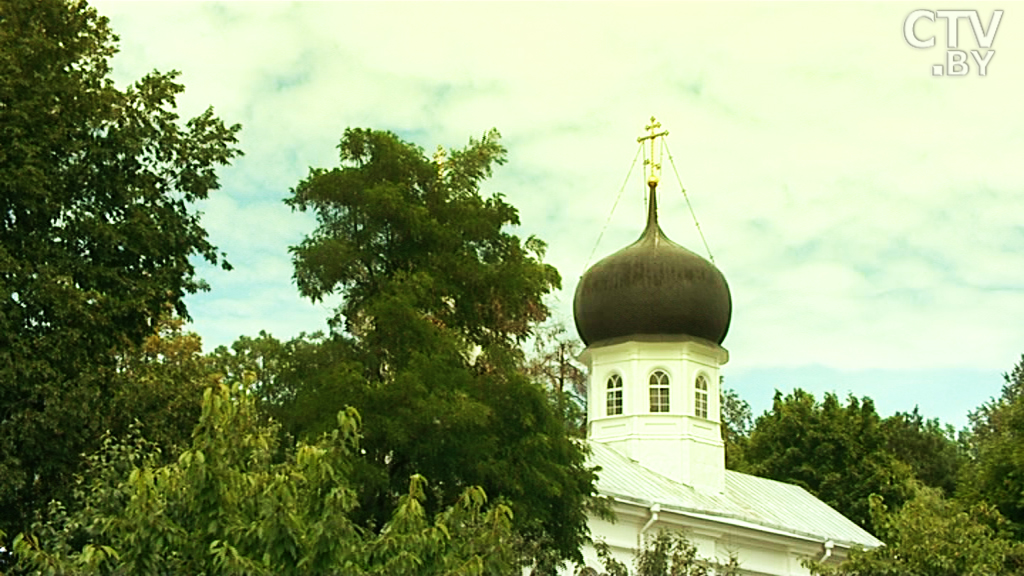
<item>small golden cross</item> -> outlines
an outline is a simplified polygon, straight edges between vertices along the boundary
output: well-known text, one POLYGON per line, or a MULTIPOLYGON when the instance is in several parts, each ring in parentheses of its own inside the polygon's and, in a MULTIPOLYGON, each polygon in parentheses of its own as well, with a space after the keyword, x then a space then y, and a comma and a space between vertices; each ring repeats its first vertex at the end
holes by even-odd
POLYGON ((650 141, 650 157, 643 163, 650 166, 650 172, 648 176, 648 185, 655 185, 659 182, 661 165, 660 156, 660 150, 658 150, 657 162, 655 158, 656 151, 655 142, 657 138, 666 136, 670 133, 666 130, 657 131, 663 126, 652 116, 649 124, 644 127, 649 132, 648 134, 637 138, 638 143, 646 140, 650 141))

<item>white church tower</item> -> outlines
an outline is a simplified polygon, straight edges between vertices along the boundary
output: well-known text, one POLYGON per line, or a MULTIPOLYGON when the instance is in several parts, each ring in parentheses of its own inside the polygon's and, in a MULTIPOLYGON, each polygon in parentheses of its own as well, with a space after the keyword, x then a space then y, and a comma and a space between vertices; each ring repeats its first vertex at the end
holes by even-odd
POLYGON ((731 320, 731 296, 723 274, 711 263, 668 239, 657 222, 657 188, 661 163, 655 159, 655 140, 668 134, 652 117, 647 134, 637 140, 650 142, 647 180, 649 197, 646 227, 637 241, 597 263, 583 274, 574 297, 574 316, 578 333, 587 347, 581 358, 589 370, 588 405, 588 440, 606 444, 647 468, 686 485, 713 492, 724 490, 725 458, 720 429, 719 383, 721 366, 728 361, 728 352, 721 347, 731 320))
MULTIPOLYGON (((840 562, 854 548, 875 548, 881 542, 801 487, 725 469, 719 400, 720 370, 729 357, 722 345, 730 324, 732 309, 730 290, 723 275, 712 263, 669 240, 658 224, 657 195, 660 168, 655 142, 667 134, 653 118, 640 145, 650 144, 647 179, 649 198, 646 226, 637 241, 591 266, 580 279, 574 298, 574 317, 579 336, 587 346, 580 359, 588 366, 588 435, 591 463, 598 468, 598 492, 610 502, 615 520, 592 514, 587 523, 595 541, 603 541, 614 558, 628 566, 644 538, 661 530, 680 531, 695 547, 699 557, 717 562, 736 559, 744 576, 811 576, 806 561, 840 562)), ((583 548, 583 564, 567 568, 564 574, 596 574, 603 561, 594 545, 583 548)))

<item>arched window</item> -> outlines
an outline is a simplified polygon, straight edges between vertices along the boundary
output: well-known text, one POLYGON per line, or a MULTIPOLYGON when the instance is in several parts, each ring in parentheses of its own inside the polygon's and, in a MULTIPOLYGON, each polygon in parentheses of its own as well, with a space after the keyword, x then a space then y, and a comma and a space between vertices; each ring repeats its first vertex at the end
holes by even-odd
POLYGON ((607 385, 607 403, 606 407, 608 416, 621 415, 623 411, 623 382, 621 376, 617 374, 613 374, 608 378, 607 385))
POLYGON ((657 370, 651 374, 649 381, 650 387, 650 412, 655 413, 665 413, 669 412, 669 379, 668 374, 661 370, 657 370))
POLYGON ((695 383, 695 416, 706 419, 708 418, 708 382, 707 377, 703 374, 699 374, 695 383))

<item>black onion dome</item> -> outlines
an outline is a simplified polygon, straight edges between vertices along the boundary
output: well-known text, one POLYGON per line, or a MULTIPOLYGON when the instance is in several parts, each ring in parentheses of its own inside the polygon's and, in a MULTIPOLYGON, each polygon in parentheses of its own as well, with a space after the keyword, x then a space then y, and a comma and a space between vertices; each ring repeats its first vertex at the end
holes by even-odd
POLYGON ((731 320, 731 296, 724 276, 713 264, 668 239, 658 225, 655 189, 652 185, 646 227, 640 238, 629 246, 601 260, 584 273, 577 287, 574 299, 574 314, 577 330, 584 343, 588 345, 605 340, 637 335, 684 335, 702 338, 720 344, 724 341, 731 320))

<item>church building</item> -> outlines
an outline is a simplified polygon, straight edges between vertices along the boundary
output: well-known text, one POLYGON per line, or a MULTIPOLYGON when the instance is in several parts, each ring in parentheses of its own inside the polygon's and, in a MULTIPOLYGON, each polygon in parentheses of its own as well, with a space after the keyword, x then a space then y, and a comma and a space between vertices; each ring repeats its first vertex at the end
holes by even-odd
MULTIPOLYGON (((727 470, 720 424, 720 371, 730 357, 723 345, 731 320, 732 300, 724 274, 709 261, 671 241, 658 224, 657 194, 661 161, 655 161, 655 141, 668 135, 652 117, 649 133, 637 140, 650 145, 647 180, 649 195, 646 226, 637 241, 591 266, 580 279, 574 298, 575 325, 586 348, 580 358, 588 370, 588 435, 592 464, 600 467, 598 489, 612 504, 615 522, 593 517, 589 523, 593 539, 606 541, 616 559, 630 567, 642 538, 662 530, 682 531, 696 547, 700 557, 723 562, 736 556, 741 574, 789 576, 810 574, 802 562, 807 559, 841 561, 854 547, 873 548, 883 543, 801 487, 727 470)), ((584 549, 585 565, 603 571, 593 547, 584 549)))

